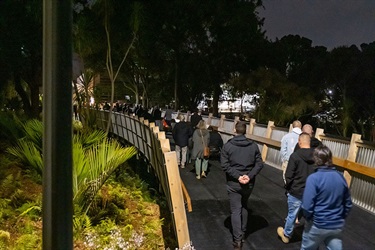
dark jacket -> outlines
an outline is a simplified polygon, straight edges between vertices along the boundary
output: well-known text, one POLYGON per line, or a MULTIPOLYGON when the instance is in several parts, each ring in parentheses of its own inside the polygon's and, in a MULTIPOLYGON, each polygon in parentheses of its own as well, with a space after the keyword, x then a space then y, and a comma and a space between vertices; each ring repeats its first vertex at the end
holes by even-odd
POLYGON ((250 178, 250 182, 254 181, 256 176, 260 171, 263 167, 263 162, 258 146, 252 140, 248 139, 243 135, 237 135, 228 141, 224 146, 221 152, 221 165, 223 170, 226 174, 227 181, 236 182, 238 183, 238 178, 243 175, 247 174, 250 178))
POLYGON ((300 148, 300 149, 291 154, 285 174, 285 180, 286 182, 285 187, 287 192, 296 198, 301 199, 305 188, 306 180, 309 175, 314 172, 314 163, 313 154, 314 148, 300 148))
POLYGON ((223 141, 220 134, 216 131, 211 131, 210 134, 210 138, 209 147, 213 147, 222 148, 223 144, 223 141))
POLYGON ((159 108, 155 108, 157 109, 153 110, 153 114, 154 120, 161 120, 161 110, 159 108))
POLYGON ((172 131, 173 138, 175 142, 175 144, 181 147, 184 147, 188 145, 189 136, 190 138, 194 132, 192 130, 188 123, 184 122, 178 122, 180 123, 176 123, 172 131))
POLYGON ((190 122, 193 129, 195 129, 200 120, 204 119, 202 117, 202 116, 197 113, 194 113, 190 118, 190 122))
MULTIPOLYGON (((310 142, 310 147, 314 149, 319 146, 322 145, 322 142, 316 138, 314 137, 309 138, 311 139, 310 142)), ((300 147, 298 143, 297 143, 295 147, 294 152, 296 152, 299 148, 300 150, 300 147)))

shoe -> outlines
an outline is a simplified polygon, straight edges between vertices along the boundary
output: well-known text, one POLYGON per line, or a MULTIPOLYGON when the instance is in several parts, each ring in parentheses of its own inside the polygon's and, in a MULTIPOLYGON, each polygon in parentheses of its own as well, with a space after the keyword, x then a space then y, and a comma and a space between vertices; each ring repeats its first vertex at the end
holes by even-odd
POLYGON ((196 177, 196 179, 200 179, 201 178, 198 174, 196 177))
POLYGON ((289 243, 289 239, 286 235, 285 237, 284 231, 284 228, 282 227, 278 227, 277 229, 277 233, 278 235, 285 244, 289 243))
POLYGON ((207 177, 205 172, 202 172, 201 177, 207 178, 205 177, 207 177))
POLYGON ((242 250, 242 242, 233 242, 233 244, 234 250, 242 250))
POLYGON ((185 168, 185 165, 181 165, 181 168, 185 168))

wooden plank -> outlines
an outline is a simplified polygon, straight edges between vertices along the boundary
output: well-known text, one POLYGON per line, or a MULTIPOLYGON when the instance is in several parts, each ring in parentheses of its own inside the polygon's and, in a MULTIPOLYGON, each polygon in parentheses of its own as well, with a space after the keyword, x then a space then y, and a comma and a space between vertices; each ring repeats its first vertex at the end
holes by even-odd
POLYGON ((372 178, 375 178, 375 168, 372 168, 355 162, 336 157, 333 157, 333 164, 334 164, 343 168, 347 170, 355 172, 363 175, 368 176, 372 178))
POLYGON ((187 204, 188 212, 192 212, 192 205, 190 196, 187 190, 185 185, 181 179, 181 183, 183 194, 187 204))
POLYGON ((181 180, 178 166, 176 153, 174 152, 165 152, 164 155, 168 180, 173 208, 172 215, 174 216, 177 238, 179 247, 181 250, 185 244, 190 244, 190 239, 187 220, 184 202, 182 190, 181 185, 181 180))
MULTIPOLYGON (((159 139, 161 147, 163 152, 169 152, 171 151, 169 139, 159 139)), ((173 152, 175 153, 174 150, 173 152)))

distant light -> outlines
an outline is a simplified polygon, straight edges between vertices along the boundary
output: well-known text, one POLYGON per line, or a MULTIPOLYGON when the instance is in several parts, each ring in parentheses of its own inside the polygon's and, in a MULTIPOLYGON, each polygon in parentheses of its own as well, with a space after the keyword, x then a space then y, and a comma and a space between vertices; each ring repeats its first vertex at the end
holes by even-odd
POLYGON ((93 105, 95 102, 94 97, 90 97, 90 105, 93 105))

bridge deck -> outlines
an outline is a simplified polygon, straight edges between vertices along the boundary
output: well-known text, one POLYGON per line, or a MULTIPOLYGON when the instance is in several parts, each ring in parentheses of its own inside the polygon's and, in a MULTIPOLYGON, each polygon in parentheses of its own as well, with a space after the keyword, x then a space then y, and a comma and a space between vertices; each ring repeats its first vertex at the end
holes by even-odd
MULTIPOLYGON (((230 214, 229 203, 225 187, 225 176, 218 161, 210 161, 209 173, 207 179, 196 180, 193 165, 189 164, 185 169, 180 169, 181 177, 190 195, 192 202, 193 211, 187 214, 190 237, 194 247, 198 250, 211 250, 232 249, 232 238, 230 230, 230 214)), ((281 171, 272 167, 266 165, 259 175, 253 192, 249 200, 249 206, 250 212, 249 217, 248 230, 249 234, 246 239, 243 249, 300 249, 303 226, 303 221, 296 229, 293 238, 289 244, 285 244, 277 237, 276 228, 283 225, 283 221, 287 214, 287 205, 281 175, 281 171)), ((355 206, 354 206, 347 220, 343 236, 344 249, 352 249, 371 250, 375 249, 375 216, 355 206)))

